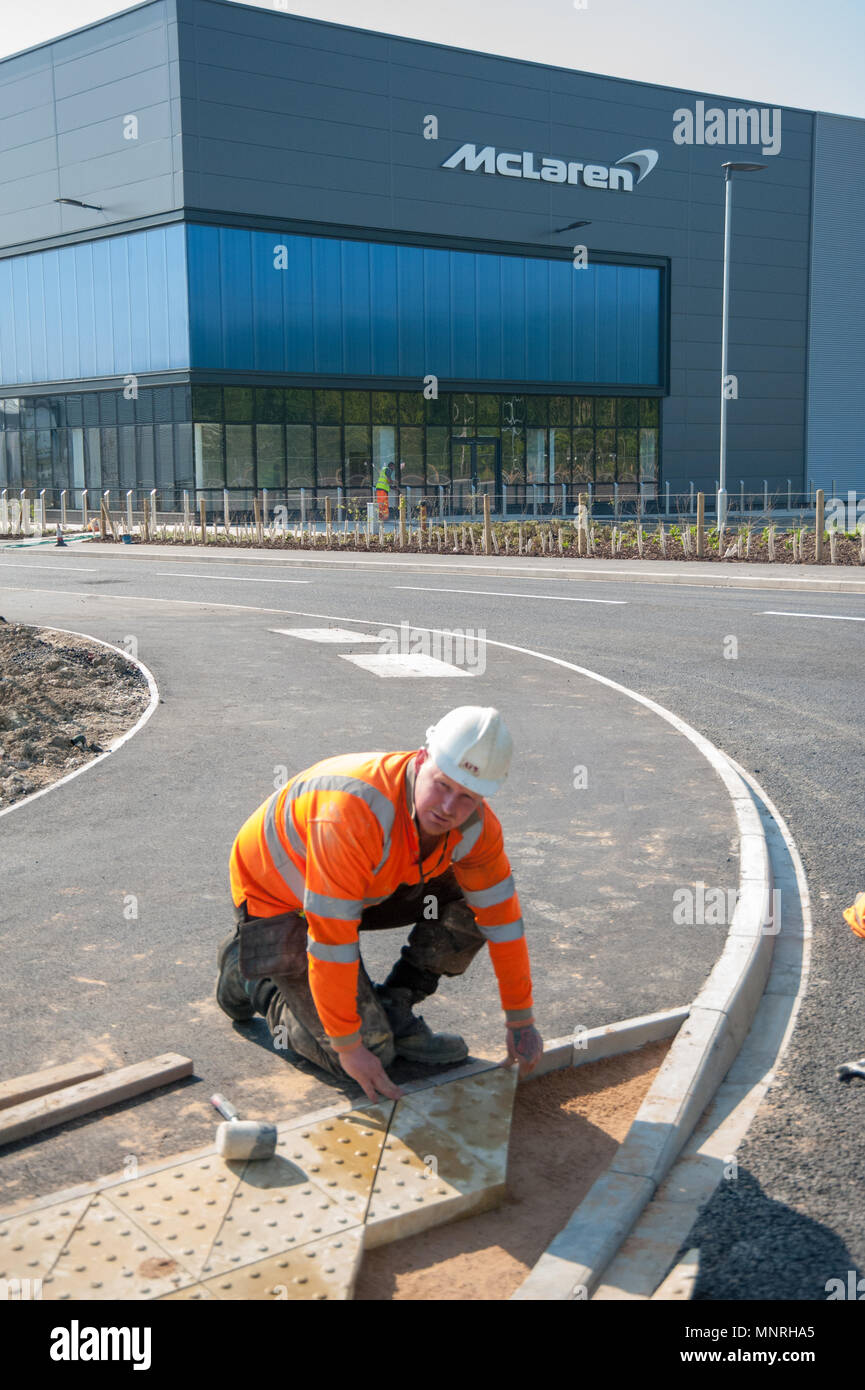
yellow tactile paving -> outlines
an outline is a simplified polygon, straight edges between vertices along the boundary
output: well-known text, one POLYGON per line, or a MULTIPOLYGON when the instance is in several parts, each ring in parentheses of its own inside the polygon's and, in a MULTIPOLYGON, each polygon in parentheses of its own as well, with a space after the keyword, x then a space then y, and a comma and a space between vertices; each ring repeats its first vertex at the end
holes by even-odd
POLYGON ((335 1237, 326 1237, 281 1255, 246 1266, 209 1280, 202 1286, 209 1295, 218 1299, 282 1301, 342 1301, 351 1298, 361 1259, 363 1246, 363 1228, 359 1225, 335 1237))
POLYGON ((0 1224, 0 1279, 44 1278, 52 1269, 91 1198, 83 1196, 74 1200, 43 1208, 39 1211, 14 1217, 0 1224))
POLYGON ((261 1260, 362 1223, 362 1216, 344 1210, 317 1185, 309 1181, 303 1169, 277 1154, 273 1159, 248 1163, 201 1274, 203 1278, 261 1260))
POLYGON ((195 1276, 183 1267, 176 1258, 154 1240, 102 1193, 94 1197, 76 1225, 51 1273, 43 1280, 42 1295, 44 1300, 77 1299, 111 1300, 150 1299, 195 1281, 195 1276))
POLYGON ((367 1249, 411 1235, 462 1214, 496 1204, 504 1192, 504 1173, 500 1164, 491 1165, 485 1154, 474 1153, 457 1135, 442 1128, 403 1100, 398 1103, 390 1124, 373 1190, 365 1224, 367 1249))
POLYGON ((189 1162, 109 1190, 110 1200, 178 1259, 198 1279, 229 1207, 244 1167, 243 1163, 227 1163, 215 1155, 195 1162, 189 1162))
POLYGON ((392 1101, 385 1105, 356 1110, 310 1125, 303 1125, 281 1134, 277 1150, 279 1154, 302 1167, 311 1180, 360 1221, 364 1219, 394 1106, 392 1101))
POLYGON ((0 1219, 0 1279, 42 1278, 44 1299, 343 1300, 351 1297, 362 1251, 497 1203, 503 1194, 511 1114, 517 1071, 497 1068, 407 1095, 398 1102, 384 1101, 335 1114, 328 1111, 280 1126, 277 1154, 268 1162, 227 1163, 212 1151, 190 1155, 131 1182, 107 1179, 85 1194, 0 1219))
POLYGON ((451 1135, 458 1136, 459 1141, 495 1169, 500 1170, 504 1181, 513 1104, 517 1083, 517 1068, 497 1068, 493 1070, 407 1095, 402 1103, 430 1120, 451 1135))

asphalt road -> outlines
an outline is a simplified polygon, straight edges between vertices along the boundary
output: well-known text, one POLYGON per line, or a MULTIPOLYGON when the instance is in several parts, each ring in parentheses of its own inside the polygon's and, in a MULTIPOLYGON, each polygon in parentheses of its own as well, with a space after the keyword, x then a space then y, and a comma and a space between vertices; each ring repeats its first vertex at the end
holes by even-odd
MULTIPOLYGON (((553 1017, 575 997, 569 1024, 592 1026, 615 1000, 638 1012, 686 983, 688 967, 707 974, 719 938, 711 927, 658 935, 652 837, 664 858, 668 901, 680 848, 686 884, 700 856, 686 844, 698 808, 697 782, 717 799, 716 777, 695 768, 696 750, 650 714, 593 682, 511 648, 562 658, 630 687, 673 711, 752 771, 784 816, 802 855, 812 895, 815 937, 811 980, 789 1051, 740 1153, 738 1179, 723 1184, 686 1243, 702 1250, 698 1299, 824 1299, 827 1280, 865 1271, 865 1223, 861 1171, 865 1085, 842 1086, 835 1078, 836 1063, 865 1052, 865 949, 840 916, 865 884, 865 806, 862 684, 865 595, 822 591, 789 593, 648 583, 636 577, 564 583, 518 566, 507 577, 408 564, 381 569, 252 559, 244 563, 189 551, 146 555, 82 547, 76 551, 0 553, 0 610, 16 620, 53 622, 115 641, 134 634, 146 664, 149 645, 162 644, 166 669, 158 672, 166 730, 192 686, 204 723, 181 730, 184 751, 175 775, 195 782, 189 806, 215 800, 226 836, 269 792, 277 748, 287 747, 299 767, 335 748, 416 746, 436 682, 379 680, 350 715, 351 688, 358 678, 334 652, 284 635, 279 664, 251 683, 264 630, 349 620, 483 631, 489 640, 486 671, 474 681, 442 682, 441 708, 468 701, 498 703, 514 722, 518 749, 526 751, 518 797, 509 806, 520 895, 544 904, 549 950, 563 947, 555 966, 532 946, 536 977, 563 979, 562 956, 573 966, 567 993, 543 998, 553 1017), (573 836, 605 821, 626 827, 606 861, 573 836), (613 900, 598 890, 626 866, 628 888, 613 900), (227 800, 219 760, 239 771, 227 800), (578 793, 569 773, 585 765, 589 786, 578 793), (260 607, 283 610, 262 622, 260 607), (631 741, 623 759, 619 734, 631 741)), ((165 790, 135 817, 135 855, 158 865, 173 784, 171 765, 164 769, 165 790)), ((213 923, 198 924, 218 939, 225 900, 193 830, 188 872, 197 900, 213 899, 213 923)), ((51 795, 42 799, 31 870, 51 878, 49 833, 70 834, 51 795)), ((733 827, 718 811, 698 830, 718 876, 736 869, 722 842, 733 827)), ((77 826, 83 875, 95 872, 117 890, 117 868, 99 861, 98 845, 77 826)), ((101 947, 123 951, 118 931, 95 933, 93 977, 106 978, 101 947)), ((45 1000, 25 993, 17 1003, 18 1017, 46 1019, 45 1000)), ((86 995, 47 1003, 87 1022, 86 995)), ((172 920, 169 885, 165 901, 151 906, 161 924, 172 920)), ((24 933, 37 974, 42 965, 37 934, 24 933)), ((128 761, 145 755, 141 737, 127 746, 128 761)), ((209 1004, 201 997, 190 1021, 205 1019, 209 1004)), ((7 952, 16 926, 7 921, 2 933, 7 952)), ((3 835, 27 808, 0 823, 3 835)), ((161 926, 163 950, 177 939, 161 926)))

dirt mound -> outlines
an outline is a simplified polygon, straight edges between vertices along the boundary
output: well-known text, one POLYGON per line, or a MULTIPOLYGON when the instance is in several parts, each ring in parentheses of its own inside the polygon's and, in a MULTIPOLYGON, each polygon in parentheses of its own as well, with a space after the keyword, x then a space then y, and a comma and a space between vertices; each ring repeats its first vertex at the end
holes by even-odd
POLYGON ((147 681, 142 672, 125 658, 88 639, 0 620, 0 809, 52 783, 95 757, 135 723, 148 705, 150 697, 147 681))

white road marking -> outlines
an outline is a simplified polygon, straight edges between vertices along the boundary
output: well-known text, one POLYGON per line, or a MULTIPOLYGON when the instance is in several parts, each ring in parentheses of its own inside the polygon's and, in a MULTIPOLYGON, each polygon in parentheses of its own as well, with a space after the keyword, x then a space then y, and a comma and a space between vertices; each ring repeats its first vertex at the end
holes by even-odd
POLYGON ((380 643, 386 639, 382 637, 368 634, 353 632, 345 629, 335 628, 324 629, 318 628, 283 628, 269 630, 272 632, 291 636, 306 640, 324 643, 380 643))
POLYGON ((228 576, 198 574, 186 572, 173 573, 165 572, 157 572, 155 577, 186 577, 216 581, 231 582, 245 582, 295 584, 310 584, 310 580, 278 579, 245 577, 232 575, 228 576))
POLYGON ((340 654, 341 658, 354 664, 380 677, 434 677, 438 678, 461 677, 468 677, 476 673, 464 670, 426 654, 395 654, 362 655, 340 654))
POLYGON ((4 560, 0 562, 0 568, 8 567, 31 568, 37 568, 60 571, 79 572, 96 572, 97 567, 72 566, 46 565, 37 563, 25 562, 10 562, 4 560))
POLYGON ((764 610, 757 615, 776 616, 788 616, 804 618, 819 618, 832 620, 865 622, 865 617, 854 617, 843 615, 834 615, 810 613, 792 612, 768 610, 764 610))
POLYGON ((620 600, 612 600, 594 599, 566 596, 558 596, 501 591, 491 591, 433 586, 421 586, 399 585, 392 587, 403 590, 416 590, 433 593, 438 592, 450 593, 488 595, 500 597, 518 597, 532 599, 613 605, 624 606, 628 601, 620 600))

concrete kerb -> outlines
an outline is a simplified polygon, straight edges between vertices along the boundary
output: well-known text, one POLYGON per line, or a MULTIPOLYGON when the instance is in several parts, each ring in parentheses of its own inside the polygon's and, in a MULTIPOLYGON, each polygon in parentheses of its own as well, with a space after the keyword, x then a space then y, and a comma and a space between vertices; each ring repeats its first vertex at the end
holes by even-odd
POLYGON ((711 760, 730 791, 742 841, 739 896, 724 951, 694 1002, 628 1132, 606 1172, 601 1175, 512 1297, 516 1300, 566 1301, 589 1298, 608 1266, 681 1151, 736 1058, 760 1004, 772 957, 775 925, 771 915, 771 866, 763 823, 749 788, 724 754, 713 748, 711 760))

